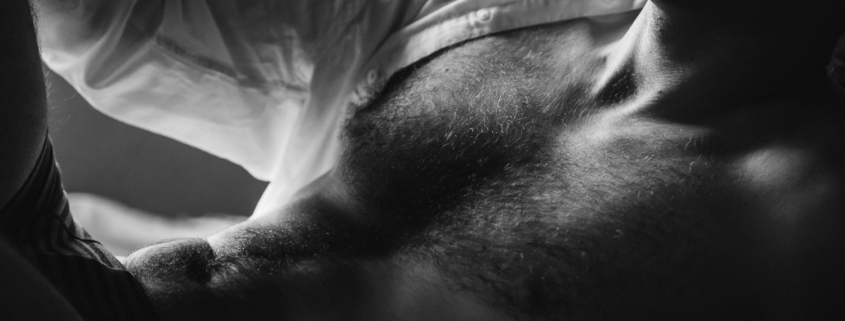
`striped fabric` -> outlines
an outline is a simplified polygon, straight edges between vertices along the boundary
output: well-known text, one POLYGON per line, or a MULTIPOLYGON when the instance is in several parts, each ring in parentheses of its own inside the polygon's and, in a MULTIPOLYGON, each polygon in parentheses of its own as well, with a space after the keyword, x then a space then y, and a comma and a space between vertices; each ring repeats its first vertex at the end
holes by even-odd
POLYGON ((0 211, 0 234, 41 272, 85 320, 151 320, 155 319, 150 305, 139 283, 116 259, 76 223, 70 213, 66 195, 62 187, 58 168, 54 160, 51 143, 47 140, 35 168, 25 184, 7 206, 0 211))

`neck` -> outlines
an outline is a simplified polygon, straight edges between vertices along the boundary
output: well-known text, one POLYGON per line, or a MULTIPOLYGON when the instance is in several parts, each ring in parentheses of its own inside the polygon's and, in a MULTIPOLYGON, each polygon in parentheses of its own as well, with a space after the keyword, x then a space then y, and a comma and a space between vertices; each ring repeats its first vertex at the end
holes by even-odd
MULTIPOLYGON (((727 4, 719 5, 706 1, 701 4, 677 4, 671 1, 649 2, 609 58, 609 68, 603 79, 617 79, 619 74, 634 72, 638 96, 645 97, 655 105, 672 107, 660 113, 670 117, 693 118, 703 114, 748 104, 776 94, 814 77, 824 76, 824 67, 828 62, 840 28, 824 22, 824 17, 815 22, 809 21, 804 17, 816 18, 820 15, 807 15, 811 10, 805 7, 786 7, 760 12, 765 6, 744 8, 727 4)), ((607 81, 599 81, 599 87, 613 85, 607 81)))

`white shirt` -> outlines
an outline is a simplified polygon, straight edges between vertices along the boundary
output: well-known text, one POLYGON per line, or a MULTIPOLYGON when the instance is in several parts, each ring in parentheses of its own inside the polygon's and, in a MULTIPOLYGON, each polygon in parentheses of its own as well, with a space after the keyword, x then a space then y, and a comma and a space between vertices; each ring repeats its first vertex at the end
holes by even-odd
POLYGON ((94 107, 119 120, 177 140, 239 164, 258 179, 271 181, 252 217, 283 207, 297 190, 333 167, 340 151, 339 130, 349 107, 363 106, 394 72, 449 45, 502 31, 582 17, 604 15, 642 8, 646 0, 333 0, 109 0, 74 9, 47 5, 40 6, 39 32, 44 62, 77 89, 94 107))

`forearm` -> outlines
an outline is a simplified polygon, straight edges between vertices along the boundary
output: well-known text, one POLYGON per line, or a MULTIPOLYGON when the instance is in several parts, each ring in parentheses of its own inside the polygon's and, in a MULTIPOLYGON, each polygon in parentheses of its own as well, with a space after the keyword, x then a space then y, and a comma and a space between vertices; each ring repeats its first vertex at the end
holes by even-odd
POLYGON ((7 203, 26 179, 39 153, 46 135, 46 96, 42 70, 31 9, 28 0, 2 0, 0 4, 0 65, 0 214, 7 203))

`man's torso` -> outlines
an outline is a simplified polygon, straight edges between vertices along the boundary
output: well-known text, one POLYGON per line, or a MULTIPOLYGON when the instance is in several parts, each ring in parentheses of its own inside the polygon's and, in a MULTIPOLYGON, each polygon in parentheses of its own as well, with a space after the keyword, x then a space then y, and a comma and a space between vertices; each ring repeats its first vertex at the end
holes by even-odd
MULTIPOLYGON (((663 106, 651 99, 667 88, 641 86, 641 74, 624 68, 604 79, 609 57, 634 16, 581 20, 511 32, 474 41, 444 51, 395 75, 379 98, 357 111, 345 125, 341 165, 301 193, 301 198, 277 217, 259 219, 230 231, 213 243, 214 256, 199 283, 222 288, 225 280, 249 280, 234 288, 248 292, 255 280, 269 281, 285 316, 306 312, 305 305, 331 304, 340 314, 326 313, 326 317, 373 319, 356 313, 361 306, 368 314, 386 306, 397 306, 398 294, 423 289, 394 280, 396 275, 414 275, 414 266, 427 266, 436 283, 480 305, 511 315, 599 318, 674 315, 721 317, 738 313, 774 315, 802 309, 807 302, 792 300, 787 294, 824 289, 825 267, 807 267, 841 246, 826 238, 842 230, 842 190, 843 138, 842 95, 821 80, 748 106, 714 106, 712 112, 685 114, 683 105, 663 106), (819 241, 806 231, 822 229, 819 241)), ((486 318, 465 313, 455 319, 486 318)), ((389 320, 400 314, 381 314, 389 320)))

